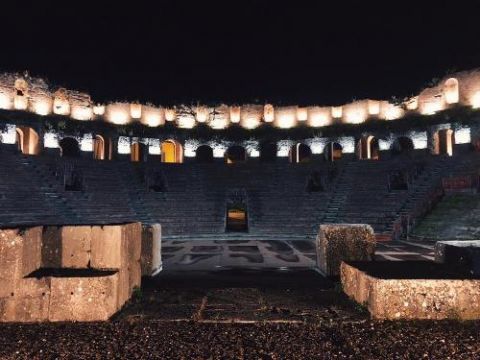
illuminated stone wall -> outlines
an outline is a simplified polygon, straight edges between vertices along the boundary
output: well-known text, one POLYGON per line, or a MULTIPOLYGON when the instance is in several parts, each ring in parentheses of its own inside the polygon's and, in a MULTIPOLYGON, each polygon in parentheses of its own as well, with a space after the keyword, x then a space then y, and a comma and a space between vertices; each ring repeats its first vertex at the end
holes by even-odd
POLYGON ((252 129, 265 122, 280 128, 292 128, 305 121, 309 126, 318 127, 327 126, 335 123, 358 124, 370 118, 393 120, 403 117, 407 112, 417 112, 423 114, 432 114, 458 104, 480 109, 480 68, 450 75, 438 80, 434 86, 425 89, 415 96, 401 104, 393 104, 383 100, 365 99, 338 106, 275 106, 271 104, 246 104, 239 106, 219 105, 214 108, 200 105, 192 106, 180 105, 170 108, 137 103, 117 102, 106 104, 95 104, 88 94, 62 88, 54 88, 41 79, 31 77, 27 74, 0 74, 0 109, 29 111, 42 115, 56 114, 69 116, 77 120, 102 120, 115 124, 122 125, 137 121, 152 127, 161 126, 167 121, 175 122, 179 128, 192 128, 198 123, 205 123, 216 129, 223 129, 235 122, 248 129, 252 129))

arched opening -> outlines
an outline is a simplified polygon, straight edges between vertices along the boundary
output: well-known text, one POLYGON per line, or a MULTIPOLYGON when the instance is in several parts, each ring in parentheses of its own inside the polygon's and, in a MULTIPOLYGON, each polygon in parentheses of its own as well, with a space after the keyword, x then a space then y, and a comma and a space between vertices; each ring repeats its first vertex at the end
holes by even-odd
POLYGON ((70 137, 64 137, 59 143, 59 144, 61 151, 61 156, 63 157, 67 157, 76 158, 80 157, 80 149, 78 141, 74 138, 70 137))
POLYGON ((447 104, 454 104, 459 102, 459 84, 457 79, 455 78, 450 78, 448 79, 447 79, 444 85, 444 90, 445 100, 447 104))
POLYGON ((312 154, 310 147, 302 143, 297 143, 290 148, 289 157, 290 162, 293 163, 300 163, 309 162, 311 158, 312 154))
POLYGON ((246 150, 242 146, 234 145, 227 149, 226 153, 225 154, 225 159, 227 164, 232 164, 245 162, 247 158, 246 154, 246 150))
POLYGON ((99 135, 96 135, 94 139, 93 155, 94 159, 99 160, 104 160, 105 158, 105 141, 103 137, 99 135))
POLYGON ((161 143, 161 161, 165 163, 183 163, 183 149, 182 145, 178 142, 174 140, 167 140, 161 143))
POLYGON ((245 209, 235 208, 229 208, 227 211, 227 217, 226 230, 234 232, 245 232, 248 230, 247 219, 247 214, 245 209))
POLYGON ((358 143, 357 150, 358 158, 362 160, 370 159, 377 160, 379 159, 379 146, 378 141, 372 134, 367 136, 363 136, 358 143))
POLYGON ((197 148, 196 153, 196 161, 199 163, 212 163, 213 161, 213 150, 210 146, 206 145, 202 145, 197 148))
POLYGON ((146 144, 136 142, 131 145, 131 152, 130 157, 132 162, 145 162, 148 152, 148 148, 146 144))
POLYGON ((441 155, 446 155, 453 156, 453 146, 455 142, 454 138, 454 134, 453 130, 449 129, 442 129, 434 134, 434 154, 441 155))
POLYGON ((343 154, 343 150, 342 146, 338 143, 334 142, 329 142, 325 147, 324 153, 326 161, 330 161, 332 162, 336 161, 341 160, 343 154))
POLYGON ((276 143, 263 143, 261 144, 260 145, 260 161, 263 162, 272 162, 276 161, 277 157, 277 147, 276 143))
POLYGON ((393 156, 394 155, 408 154, 415 149, 414 148, 413 142, 410 138, 405 136, 401 136, 396 139, 392 145, 391 151, 393 156))
POLYGON ((18 150, 24 154, 29 155, 37 155, 39 152, 39 137, 36 131, 29 127, 17 126, 16 129, 16 141, 18 148, 18 150))

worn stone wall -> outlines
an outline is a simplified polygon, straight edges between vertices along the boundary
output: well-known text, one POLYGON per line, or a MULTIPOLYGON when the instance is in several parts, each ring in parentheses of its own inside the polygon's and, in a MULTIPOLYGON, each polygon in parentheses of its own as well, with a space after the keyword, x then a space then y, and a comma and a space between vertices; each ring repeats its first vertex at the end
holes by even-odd
POLYGON ((161 235, 159 226, 155 225, 142 227, 141 223, 123 224, 125 225, 94 226, 35 227, 24 230, 14 229, 0 230, 0 257, 2 261, 0 268, 0 322, 69 321, 93 321, 106 320, 121 308, 132 295, 135 288, 141 285, 142 268, 146 275, 152 275, 152 269, 161 267, 160 248, 161 235), (37 272, 41 274, 36 277, 28 276, 37 272), (141 235, 143 231, 151 236, 141 235), (143 258, 146 264, 140 264, 143 258), (158 250, 158 254, 151 253, 158 250), (142 252, 142 243, 145 247, 142 252))
POLYGON ((321 225, 316 239, 317 255, 317 263, 321 272, 328 276, 336 276, 340 275, 340 266, 343 261, 351 260, 349 261, 372 260, 375 252, 375 248, 376 244, 374 232, 370 225, 356 224, 328 224, 326 225, 321 225))
POLYGON ((465 320, 480 319, 480 280, 442 279, 381 279, 371 276, 347 263, 341 263, 341 282, 345 293, 354 300, 367 307, 373 318, 393 320, 398 319, 460 319, 465 320))

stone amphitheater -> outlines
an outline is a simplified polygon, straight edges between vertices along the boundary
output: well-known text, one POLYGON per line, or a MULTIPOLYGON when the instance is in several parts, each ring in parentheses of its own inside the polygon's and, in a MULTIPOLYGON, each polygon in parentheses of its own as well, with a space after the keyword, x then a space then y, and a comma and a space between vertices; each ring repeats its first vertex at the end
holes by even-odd
MULTIPOLYGON (((0 321, 79 321, 106 320, 119 310, 141 286, 141 277, 156 276, 160 271, 215 270, 238 268, 263 269, 327 269, 322 274, 340 278, 348 295, 361 303, 368 303, 372 315, 381 318, 449 318, 453 307, 462 318, 478 318, 479 310, 463 311, 456 303, 434 313, 417 310, 378 309, 381 290, 371 278, 376 272, 366 265, 355 267, 347 262, 360 260, 407 261, 434 261, 435 237, 424 232, 433 210, 453 193, 475 194, 478 190, 480 129, 480 70, 451 74, 418 95, 396 103, 369 99, 339 106, 209 105, 165 107, 134 103, 95 104, 87 94, 54 87, 27 74, 4 74, 0 79, 1 136, 0 159, 0 215, 2 264, 0 268, 0 321), (376 242, 376 252, 360 244, 376 242), (352 226, 346 231, 343 224, 365 224, 352 226), (343 236, 330 235, 330 231, 339 232, 343 236), (372 284, 358 290, 359 284, 372 284), (319 228, 323 223, 334 228, 319 228)), ((453 279, 472 279, 471 296, 479 296, 477 276, 458 271, 453 279)), ((442 278, 444 267, 429 271, 430 276, 442 278)))

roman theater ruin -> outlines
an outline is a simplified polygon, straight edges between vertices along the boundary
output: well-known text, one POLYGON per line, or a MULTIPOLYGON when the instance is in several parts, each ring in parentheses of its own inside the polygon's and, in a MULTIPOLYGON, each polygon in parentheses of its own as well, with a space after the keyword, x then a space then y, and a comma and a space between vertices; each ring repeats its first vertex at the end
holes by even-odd
POLYGON ((436 262, 427 254, 415 275, 390 262, 392 255, 386 251, 382 262, 375 261, 375 248, 411 237, 418 225, 450 192, 476 193, 479 185, 480 152, 480 69, 450 74, 409 98, 394 101, 365 99, 341 105, 209 104, 183 104, 164 106, 134 102, 97 103, 88 94, 55 86, 31 75, 8 73, 0 75, 0 322, 85 321, 107 320, 120 309, 141 286, 142 278, 153 277, 171 264, 200 264, 223 255, 239 266, 247 262, 262 268, 266 258, 274 258, 286 267, 302 261, 341 282, 348 297, 366 305, 373 317, 390 319, 409 318, 480 318, 480 311, 465 299, 480 297, 479 276, 451 264, 447 255, 436 262), (258 241, 270 255, 249 254, 235 246, 226 246, 228 253, 215 253, 222 242, 258 241), (186 252, 176 257, 175 249, 183 246, 186 252), (299 244, 310 243, 310 250, 302 250, 299 244), (279 244, 293 246, 287 252, 279 244), (417 291, 428 294, 418 300, 417 291), (453 293, 456 299, 444 300, 453 293))

